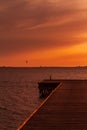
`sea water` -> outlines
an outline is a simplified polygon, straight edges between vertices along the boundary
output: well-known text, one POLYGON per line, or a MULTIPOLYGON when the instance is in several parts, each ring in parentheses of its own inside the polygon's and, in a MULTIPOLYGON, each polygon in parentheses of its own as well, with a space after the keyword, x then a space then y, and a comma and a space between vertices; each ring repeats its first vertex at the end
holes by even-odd
POLYGON ((44 79, 49 79, 51 75, 52 80, 53 79, 87 79, 87 67, 57 67, 51 68, 47 67, 31 68, 19 68, 4 67, 0 68, 0 130, 16 130, 21 123, 39 106, 42 101, 39 97, 38 82, 42 81, 44 79))

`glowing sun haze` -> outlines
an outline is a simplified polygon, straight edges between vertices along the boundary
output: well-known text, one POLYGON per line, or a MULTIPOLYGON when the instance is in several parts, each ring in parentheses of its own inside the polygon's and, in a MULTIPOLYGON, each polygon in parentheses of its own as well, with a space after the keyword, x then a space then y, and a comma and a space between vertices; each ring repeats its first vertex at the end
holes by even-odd
POLYGON ((81 65, 83 66, 87 66, 87 0, 34 0, 0 0, 0 66, 54 66, 77 66, 81 65), (26 65, 26 60, 28 60, 28 61, 26 65))

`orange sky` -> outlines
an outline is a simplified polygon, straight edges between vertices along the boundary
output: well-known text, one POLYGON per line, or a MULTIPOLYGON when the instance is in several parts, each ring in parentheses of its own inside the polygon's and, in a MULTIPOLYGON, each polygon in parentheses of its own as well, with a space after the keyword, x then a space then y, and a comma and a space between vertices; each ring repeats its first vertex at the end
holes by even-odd
POLYGON ((28 0, 0 0, 0 66, 76 66, 83 65, 81 66, 87 65, 87 0, 55 0, 32 0, 34 1, 28 0), (26 65, 26 60, 28 60, 28 62, 26 65))

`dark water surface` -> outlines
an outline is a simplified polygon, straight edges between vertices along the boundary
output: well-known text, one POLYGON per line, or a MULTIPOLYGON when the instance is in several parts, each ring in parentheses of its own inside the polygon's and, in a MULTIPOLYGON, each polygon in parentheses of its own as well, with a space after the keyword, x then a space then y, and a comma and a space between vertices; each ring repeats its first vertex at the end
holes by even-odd
POLYGON ((0 130, 16 130, 19 125, 34 111, 34 109, 38 107, 42 101, 39 97, 38 82, 44 79, 49 79, 50 75, 51 75, 53 79, 87 79, 87 67, 66 68, 6 68, 2 67, 4 68, 0 68, 0 130))

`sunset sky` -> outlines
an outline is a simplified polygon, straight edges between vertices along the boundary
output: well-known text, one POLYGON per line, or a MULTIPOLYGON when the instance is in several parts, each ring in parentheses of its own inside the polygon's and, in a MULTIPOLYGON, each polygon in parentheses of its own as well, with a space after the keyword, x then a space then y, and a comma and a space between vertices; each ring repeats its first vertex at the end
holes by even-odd
POLYGON ((87 66, 87 0, 0 0, 0 66, 87 66), (26 60, 28 61, 26 64, 26 60))

